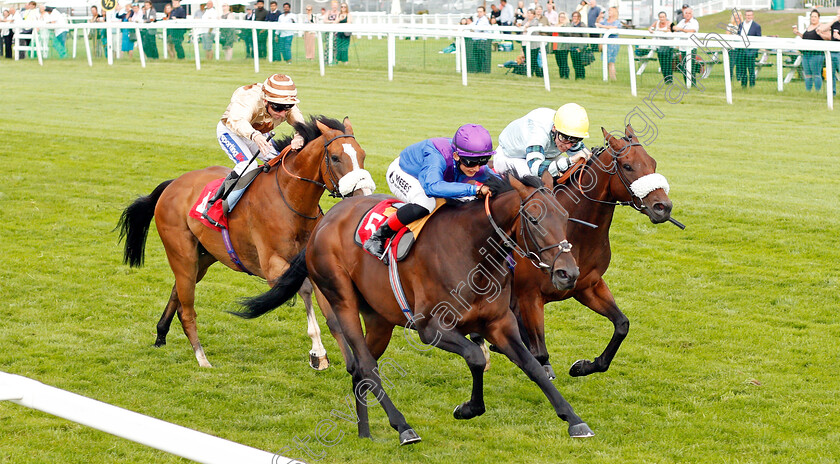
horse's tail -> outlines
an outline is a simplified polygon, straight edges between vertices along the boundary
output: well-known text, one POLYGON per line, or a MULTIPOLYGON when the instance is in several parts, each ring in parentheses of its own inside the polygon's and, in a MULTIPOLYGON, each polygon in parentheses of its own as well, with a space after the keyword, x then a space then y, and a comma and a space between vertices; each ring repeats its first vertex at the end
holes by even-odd
POLYGON ((139 267, 143 265, 146 240, 151 220, 154 215, 155 207, 163 191, 174 180, 167 180, 157 186, 151 194, 139 197, 123 211, 117 226, 120 230, 119 242, 125 241, 123 262, 131 267, 139 267))
POLYGON ((270 290, 258 296, 241 300, 240 304, 244 307, 243 311, 230 313, 243 318, 252 319, 262 315, 278 307, 293 297, 298 291, 308 275, 305 258, 306 249, 305 248, 291 260, 290 266, 270 290))

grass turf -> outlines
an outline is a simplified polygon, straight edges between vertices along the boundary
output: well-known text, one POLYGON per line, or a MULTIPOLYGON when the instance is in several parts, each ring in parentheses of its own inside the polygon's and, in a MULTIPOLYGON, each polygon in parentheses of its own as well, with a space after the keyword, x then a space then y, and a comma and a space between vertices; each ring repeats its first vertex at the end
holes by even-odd
MULTIPOLYGON (((538 388, 510 363, 495 354, 486 381, 487 414, 468 422, 454 421, 450 411, 468 397, 470 377, 462 359, 438 350, 422 353, 411 348, 398 331, 386 354, 406 370, 405 376, 392 375, 391 397, 425 441, 402 449, 380 408, 371 408, 372 441, 356 439, 355 425, 339 420, 338 444, 285 453, 310 462, 494 462, 835 462, 840 452, 838 393, 838 253, 835 236, 840 220, 833 152, 840 123, 814 95, 754 90, 727 106, 721 92, 692 92, 676 105, 661 104, 665 117, 657 121, 659 136, 648 149, 671 184, 674 216, 689 226, 684 232, 666 224, 655 226, 633 210, 618 209, 612 229, 613 261, 606 279, 631 323, 630 333, 609 372, 575 380, 562 373, 574 360, 599 355, 612 331, 608 322, 572 300, 547 306, 547 344, 559 375, 555 384, 597 434, 592 440, 571 440, 538 388)), ((0 269, 0 369, 272 452, 315 434, 318 423, 343 408, 351 384, 336 346, 321 323, 334 367, 318 374, 305 365, 309 345, 301 302, 250 322, 223 313, 238 299, 265 291, 265 284, 216 265, 197 289, 198 331, 214 370, 200 370, 176 321, 165 348, 153 349, 154 328, 173 282, 157 233, 151 231, 144 269, 123 267, 113 228, 122 209, 137 196, 188 170, 228 162, 213 138, 215 124, 235 87, 261 78, 250 67, 205 63, 200 73, 189 63, 155 63, 142 70, 134 62, 90 68, 80 62, 48 63, 2 63, 5 182, 0 188, 0 253, 7 264, 0 269)), ((642 102, 621 86, 586 80, 545 93, 537 81, 474 77, 466 88, 457 79, 399 72, 391 83, 381 70, 331 69, 323 79, 308 65, 280 66, 298 81, 304 112, 351 117, 369 169, 383 192, 385 167, 405 146, 425 138, 450 134, 463 122, 483 123, 495 137, 508 122, 535 107, 575 101, 585 106, 593 123, 590 145, 601 144, 598 127, 621 128, 626 114, 642 102)), ((0 403, 0 463, 180 462, 184 460, 72 423, 8 403, 0 403)))

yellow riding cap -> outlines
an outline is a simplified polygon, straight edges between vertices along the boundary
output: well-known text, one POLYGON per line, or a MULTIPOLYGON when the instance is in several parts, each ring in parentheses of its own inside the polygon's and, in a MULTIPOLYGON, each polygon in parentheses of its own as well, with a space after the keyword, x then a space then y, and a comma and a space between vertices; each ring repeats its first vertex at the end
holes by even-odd
POLYGON ((556 112, 554 118, 554 126, 555 130, 565 135, 574 137, 585 138, 589 137, 589 130, 590 122, 586 110, 581 106, 575 103, 567 103, 559 108, 556 112))

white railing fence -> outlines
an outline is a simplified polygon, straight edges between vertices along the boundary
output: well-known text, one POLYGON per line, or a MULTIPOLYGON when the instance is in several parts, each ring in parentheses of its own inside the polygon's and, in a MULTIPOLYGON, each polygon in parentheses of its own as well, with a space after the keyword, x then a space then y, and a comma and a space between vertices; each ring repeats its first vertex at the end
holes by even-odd
MULTIPOLYGON (((729 49, 764 49, 765 53, 776 57, 778 91, 783 91, 784 85, 790 82, 792 75, 783 76, 783 69, 792 67, 783 61, 783 53, 809 51, 825 53, 826 69, 832 69, 832 52, 840 52, 840 42, 802 40, 794 38, 751 37, 747 44, 738 35, 721 35, 715 32, 694 34, 668 33, 654 35, 642 30, 609 30, 593 28, 553 28, 531 28, 526 35, 517 27, 494 27, 481 31, 469 26, 426 24, 405 25, 387 24, 283 24, 264 22, 229 20, 212 21, 186 20, 140 24, 136 23, 92 23, 57 26, 42 24, 41 28, 70 28, 74 39, 73 54, 75 58, 77 36, 89 37, 92 31, 106 30, 107 63, 113 64, 115 37, 121 29, 130 28, 138 32, 144 29, 191 29, 196 68, 200 69, 201 57, 197 30, 211 28, 215 31, 215 56, 219 56, 219 32, 221 28, 251 30, 254 46, 253 61, 255 73, 260 71, 257 35, 258 30, 279 31, 288 30, 300 35, 309 32, 316 32, 320 75, 325 75, 325 60, 332 62, 335 33, 350 33, 357 37, 387 39, 387 71, 389 80, 393 80, 397 53, 396 38, 445 38, 454 40, 455 47, 453 71, 461 74, 463 86, 468 84, 466 39, 479 40, 519 42, 526 47, 527 69, 530 77, 531 48, 539 48, 543 69, 544 86, 547 91, 551 90, 545 46, 552 43, 616 45, 624 46, 628 52, 631 95, 637 95, 636 76, 647 64, 637 66, 634 48, 670 47, 690 50, 689 56, 701 53, 707 56, 720 55, 724 64, 725 90, 728 103, 732 103, 732 79, 729 66, 729 49), (577 37, 544 35, 540 33, 581 34, 577 37), (329 39, 325 45, 323 34, 329 39)), ((828 108, 833 109, 833 78, 826 80, 828 108)), ((603 80, 607 80, 607 46, 603 48, 602 73, 603 80)), ((142 67, 147 66, 141 40, 137 40, 142 67)), ((83 40, 89 66, 92 62, 89 40, 83 40)), ((269 40, 267 57, 271 61, 273 41, 269 40)), ((165 58, 167 34, 163 33, 163 52, 165 58)), ((690 73, 686 73, 686 84, 690 87, 690 73)))
POLYGON ((270 464, 304 464, 296 460, 243 445, 137 413, 56 388, 28 378, 0 371, 0 401, 9 401, 19 405, 38 410, 166 452, 202 463, 223 464, 259 463, 270 464))

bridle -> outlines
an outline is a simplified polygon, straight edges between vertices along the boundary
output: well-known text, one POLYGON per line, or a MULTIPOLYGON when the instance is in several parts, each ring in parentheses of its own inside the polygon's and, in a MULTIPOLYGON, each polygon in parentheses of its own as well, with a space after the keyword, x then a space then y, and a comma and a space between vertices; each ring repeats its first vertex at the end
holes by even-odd
MULTIPOLYGON (((326 175, 333 188, 328 188, 326 184, 312 179, 305 178, 290 172, 285 165, 285 161, 291 151, 290 145, 283 150, 279 156, 282 169, 288 175, 298 180, 308 182, 330 192, 330 197, 343 199, 345 196, 341 194, 338 185, 339 178, 333 167, 328 149, 329 145, 336 140, 340 138, 351 138, 355 139, 354 135, 348 134, 340 134, 324 142, 323 151, 324 151, 323 162, 326 166, 326 175)), ((304 214, 294 208, 286 199, 280 186, 279 175, 280 170, 275 170, 275 181, 282 200, 291 211, 304 218, 314 220, 324 214, 319 205, 319 211, 317 215, 311 216, 304 214)))
POLYGON ((492 227, 497 235, 501 238, 503 247, 511 250, 515 250, 520 256, 527 257, 532 264, 537 268, 545 271, 551 269, 562 253, 570 252, 573 246, 565 239, 559 243, 544 247, 540 247, 536 240, 533 232, 526 222, 526 220, 536 226, 537 220, 526 213, 526 205, 536 194, 541 192, 551 198, 551 191, 545 187, 539 187, 525 198, 521 202, 517 215, 520 219, 520 233, 523 238, 524 249, 517 244, 516 241, 500 228, 493 218, 489 206, 489 195, 485 197, 485 211, 492 227), (543 262, 540 255, 544 252, 555 248, 559 248, 550 264, 543 262), (537 250, 536 252, 532 251, 529 243, 533 243, 537 250))
POLYGON ((577 183, 578 189, 587 200, 598 203, 614 206, 630 206, 640 212, 647 208, 642 199, 635 195, 630 186, 631 183, 622 172, 618 164, 618 159, 621 153, 633 146, 643 146, 639 143, 628 139, 628 144, 621 149, 620 153, 616 153, 609 144, 609 141, 606 146, 599 149, 595 149, 592 154, 593 157, 598 156, 605 150, 609 151, 612 161, 610 169, 605 171, 609 176, 617 175, 622 184, 630 195, 631 200, 627 201, 610 201, 600 200, 590 197, 583 188, 581 179, 583 175, 582 170, 578 176, 577 183))

